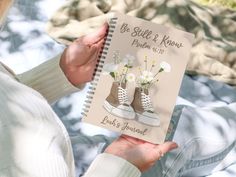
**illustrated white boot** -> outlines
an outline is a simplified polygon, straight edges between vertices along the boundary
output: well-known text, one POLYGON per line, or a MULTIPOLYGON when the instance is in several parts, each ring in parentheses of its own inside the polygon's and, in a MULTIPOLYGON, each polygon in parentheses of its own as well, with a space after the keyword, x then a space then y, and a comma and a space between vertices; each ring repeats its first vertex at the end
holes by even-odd
POLYGON ((154 111, 150 97, 147 89, 143 89, 143 88, 136 87, 135 90, 134 99, 131 105, 136 113, 137 117, 139 122, 152 126, 160 126, 160 120, 158 116, 154 111))
POLYGON ((127 119, 135 119, 135 115, 136 115, 133 108, 130 105, 130 103, 128 99, 128 96, 126 88, 126 84, 124 83, 117 82, 113 82, 109 95, 104 102, 104 103, 103 107, 110 113, 116 116, 127 119))

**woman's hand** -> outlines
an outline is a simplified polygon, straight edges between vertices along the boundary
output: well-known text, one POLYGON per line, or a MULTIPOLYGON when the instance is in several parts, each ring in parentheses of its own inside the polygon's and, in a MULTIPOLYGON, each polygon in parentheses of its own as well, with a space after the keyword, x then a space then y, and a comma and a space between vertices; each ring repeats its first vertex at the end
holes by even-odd
POLYGON ((105 152, 122 158, 125 159, 137 167, 141 172, 145 171, 155 164, 155 162, 161 158, 164 154, 178 147, 176 143, 172 142, 165 142, 164 144, 158 145, 153 144, 125 135, 123 135, 106 148, 105 152))
POLYGON ((68 79, 73 85, 77 86, 80 84, 82 84, 92 80, 94 70, 98 61, 98 56, 104 42, 104 40, 108 26, 107 22, 97 31, 95 33, 84 36, 81 37, 76 40, 66 49, 65 50, 61 58, 60 65, 60 66, 68 79))

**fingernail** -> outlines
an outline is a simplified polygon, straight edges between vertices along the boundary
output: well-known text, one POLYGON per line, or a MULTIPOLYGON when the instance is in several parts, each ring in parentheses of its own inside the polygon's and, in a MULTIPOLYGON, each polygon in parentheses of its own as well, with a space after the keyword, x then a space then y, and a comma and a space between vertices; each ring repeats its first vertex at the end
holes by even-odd
POLYGON ((174 143, 172 143, 171 146, 172 149, 178 148, 178 144, 174 143))

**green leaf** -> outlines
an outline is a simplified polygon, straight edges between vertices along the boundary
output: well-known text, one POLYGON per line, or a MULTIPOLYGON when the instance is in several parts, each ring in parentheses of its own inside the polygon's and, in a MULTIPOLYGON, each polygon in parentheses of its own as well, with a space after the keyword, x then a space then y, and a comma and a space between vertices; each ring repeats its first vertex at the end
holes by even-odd
POLYGON ((112 78, 115 78, 115 73, 113 72, 108 73, 110 74, 112 78))

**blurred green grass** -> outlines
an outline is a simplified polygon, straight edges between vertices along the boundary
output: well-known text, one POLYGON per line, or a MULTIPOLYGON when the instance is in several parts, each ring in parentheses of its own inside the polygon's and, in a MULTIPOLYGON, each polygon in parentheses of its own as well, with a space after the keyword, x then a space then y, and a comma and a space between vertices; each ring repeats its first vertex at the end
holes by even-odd
POLYGON ((199 2, 204 5, 208 5, 215 4, 224 6, 228 8, 236 10, 236 1, 234 0, 196 0, 199 2))

